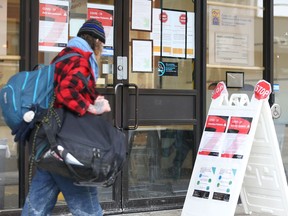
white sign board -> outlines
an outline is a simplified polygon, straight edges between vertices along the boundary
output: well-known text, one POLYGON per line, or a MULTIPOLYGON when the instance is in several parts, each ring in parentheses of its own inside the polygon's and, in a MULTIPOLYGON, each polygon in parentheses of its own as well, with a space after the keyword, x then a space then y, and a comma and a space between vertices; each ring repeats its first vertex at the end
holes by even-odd
POLYGON ((267 214, 286 216, 288 215, 288 193, 287 182, 284 169, 275 129, 271 115, 271 111, 268 103, 264 103, 261 112, 249 159, 241 191, 241 199, 246 213, 255 212, 265 215, 267 214))
MULTIPOLYGON (((234 215, 237 203, 241 189, 248 162, 250 166, 250 153, 255 141, 255 137, 261 140, 266 140, 267 145, 276 146, 279 152, 278 142, 275 131, 272 119, 271 113, 269 109, 268 99, 271 92, 271 85, 264 80, 257 82, 251 102, 246 94, 232 94, 228 101, 228 93, 224 82, 219 82, 212 95, 212 102, 208 114, 193 171, 181 216, 197 216, 201 215, 210 216, 229 216, 234 215), (263 116, 272 121, 268 121, 263 122, 263 116)), ((273 173, 274 183, 278 183, 276 187, 284 192, 282 193, 278 191, 278 201, 276 207, 276 202, 271 203, 271 208, 282 209, 278 212, 287 212, 287 185, 282 162, 280 154, 273 154, 271 150, 270 152, 275 160, 271 159, 270 163, 283 168, 275 169, 273 173)), ((254 197, 256 201, 260 201, 252 195, 258 194, 260 198, 265 192, 254 190, 253 193, 249 193, 251 189, 261 183, 254 181, 246 182, 250 186, 241 190, 247 199, 242 201, 246 211, 249 212, 252 207, 245 203, 248 199, 254 197)), ((260 165, 256 156, 253 161, 263 170, 269 173, 270 167, 260 165)), ((267 187, 265 193, 271 189, 270 194, 274 193, 272 187, 267 187)), ((274 211, 267 207, 265 212, 274 211)), ((255 174, 254 170, 249 172, 255 174)), ((253 211, 260 209, 253 208, 253 211)), ((288 215, 287 213, 278 215, 288 215)), ((260 150, 260 154, 264 155, 260 150)), ((254 202, 258 204, 262 202, 254 202)))

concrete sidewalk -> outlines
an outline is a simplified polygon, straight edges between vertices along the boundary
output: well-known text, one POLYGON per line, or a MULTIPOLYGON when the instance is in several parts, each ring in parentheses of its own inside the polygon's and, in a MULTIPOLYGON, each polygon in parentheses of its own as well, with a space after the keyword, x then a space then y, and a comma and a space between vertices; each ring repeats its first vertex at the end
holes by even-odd
MULTIPOLYGON (((172 210, 154 211, 150 212, 134 213, 112 214, 108 214, 108 215, 119 216, 181 216, 182 209, 174 209, 176 210, 172 210)), ((272 214, 258 213, 245 214, 245 212, 242 204, 238 204, 236 208, 236 212, 235 212, 234 216, 272 216, 272 214)), ((58 214, 56 215, 52 214, 55 216, 72 216, 72 214, 58 214)), ((106 215, 104 211, 104 216, 106 216, 107 214, 106 215)), ((198 215, 201 216, 207 216, 205 215, 198 215)))
MULTIPOLYGON (((181 216, 181 213, 182 209, 178 209, 176 210, 170 210, 160 211, 146 212, 138 213, 120 214, 116 214, 119 216, 181 216)), ((236 210, 235 215, 233 216, 266 216, 270 215, 271 216, 271 214, 255 213, 252 212, 251 214, 245 214, 245 212, 242 204, 238 204, 236 210)), ((206 216, 204 215, 198 215, 201 216, 206 216)))

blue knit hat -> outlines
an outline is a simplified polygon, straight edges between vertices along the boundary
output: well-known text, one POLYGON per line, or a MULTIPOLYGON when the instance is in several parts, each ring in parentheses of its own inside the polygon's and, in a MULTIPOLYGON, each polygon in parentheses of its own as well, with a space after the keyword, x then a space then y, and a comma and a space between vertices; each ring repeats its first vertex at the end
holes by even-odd
POLYGON ((80 35, 86 34, 90 35, 96 39, 98 39, 103 43, 105 44, 105 34, 104 29, 102 23, 98 21, 95 19, 90 19, 86 21, 79 30, 77 36, 82 36, 80 35))

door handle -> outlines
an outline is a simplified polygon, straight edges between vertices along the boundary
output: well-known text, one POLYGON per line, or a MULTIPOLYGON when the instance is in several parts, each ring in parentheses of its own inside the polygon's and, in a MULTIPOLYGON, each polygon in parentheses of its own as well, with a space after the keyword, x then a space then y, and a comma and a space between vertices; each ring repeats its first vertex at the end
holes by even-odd
MULTIPOLYGON (((117 99, 118 97, 117 98, 118 94, 118 89, 121 88, 123 89, 124 84, 123 83, 119 83, 115 85, 115 108, 117 105, 117 99)), ((115 112, 115 126, 116 128, 122 130, 120 129, 124 129, 123 128, 122 124, 120 127, 118 124, 118 120, 117 116, 118 116, 117 110, 118 110, 116 107, 115 112)), ((122 105, 121 110, 123 110, 122 106, 123 107, 122 105)))
POLYGON ((135 113, 134 120, 135 118, 134 125, 132 126, 127 126, 129 127, 125 129, 132 130, 136 130, 138 127, 138 104, 139 90, 137 85, 132 83, 129 84, 127 84, 128 88, 131 87, 135 89, 135 113))
MULTIPOLYGON (((139 90, 137 85, 135 84, 131 84, 118 83, 115 87, 115 107, 117 104, 118 92, 121 87, 123 89, 125 87, 130 88, 134 88, 135 90, 135 108, 134 121, 134 125, 129 126, 124 129, 129 130, 136 130, 138 127, 138 104, 139 90)), ((117 117, 119 113, 115 113, 115 127, 119 129, 123 129, 123 126, 118 125, 119 121, 117 117)), ((123 116, 123 104, 121 108, 122 111, 121 116, 123 116)), ((117 109, 115 109, 116 111, 117 112, 117 109)))

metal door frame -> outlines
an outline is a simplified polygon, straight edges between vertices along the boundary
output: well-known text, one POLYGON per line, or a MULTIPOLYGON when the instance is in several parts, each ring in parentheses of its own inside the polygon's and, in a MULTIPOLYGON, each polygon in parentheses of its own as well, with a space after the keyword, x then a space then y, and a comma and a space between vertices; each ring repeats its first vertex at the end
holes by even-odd
MULTIPOLYGON (((202 111, 206 109, 206 34, 207 0, 194 0, 195 10, 195 70, 196 74, 195 79, 196 111, 196 133, 200 136, 197 136, 196 141, 197 145, 194 146, 194 153, 197 152, 206 118, 206 114, 202 111)), ((20 41, 20 53, 21 57, 20 66, 20 70, 31 69, 32 65, 36 65, 38 60, 38 33, 39 1, 32 2, 28 0, 24 0, 20 1, 21 9, 20 33, 21 37, 20 41)), ((114 65, 117 60, 117 56, 129 56, 129 11, 130 5, 129 0, 115 0, 115 23, 114 38, 121 43, 115 43, 114 58, 114 65)), ((263 65, 265 69, 263 73, 263 78, 272 84, 273 80, 273 0, 263 0, 264 5, 263 30, 263 65)), ((102 203, 103 208, 113 212, 121 212, 124 208, 128 208, 128 211, 140 211, 147 199, 139 202, 134 201, 128 202, 127 198, 128 196, 128 167, 125 167, 123 172, 125 173, 122 178, 123 185, 120 180, 116 184, 113 191, 115 202, 102 203)), ((23 206, 28 189, 28 160, 29 156, 27 150, 23 145, 19 145, 19 207, 23 206)), ((152 200, 154 205, 159 205, 159 209, 180 208, 183 198, 176 197, 174 198, 167 198, 167 203, 172 206, 161 206, 161 199, 152 200)), ((124 113, 116 112, 114 117, 123 119, 123 126, 128 126, 128 113, 124 113)), ((129 100, 129 95, 131 92, 128 88, 123 90, 123 107, 129 100)), ((114 66, 114 87, 119 83, 128 84, 129 76, 127 80, 117 80, 116 69, 114 66)), ((113 97, 113 90, 101 90, 113 97)), ((161 93, 161 90, 156 90, 155 92, 161 93)), ((270 102, 273 103, 273 97, 270 102)), ((192 157, 196 156, 196 153, 192 157)))

